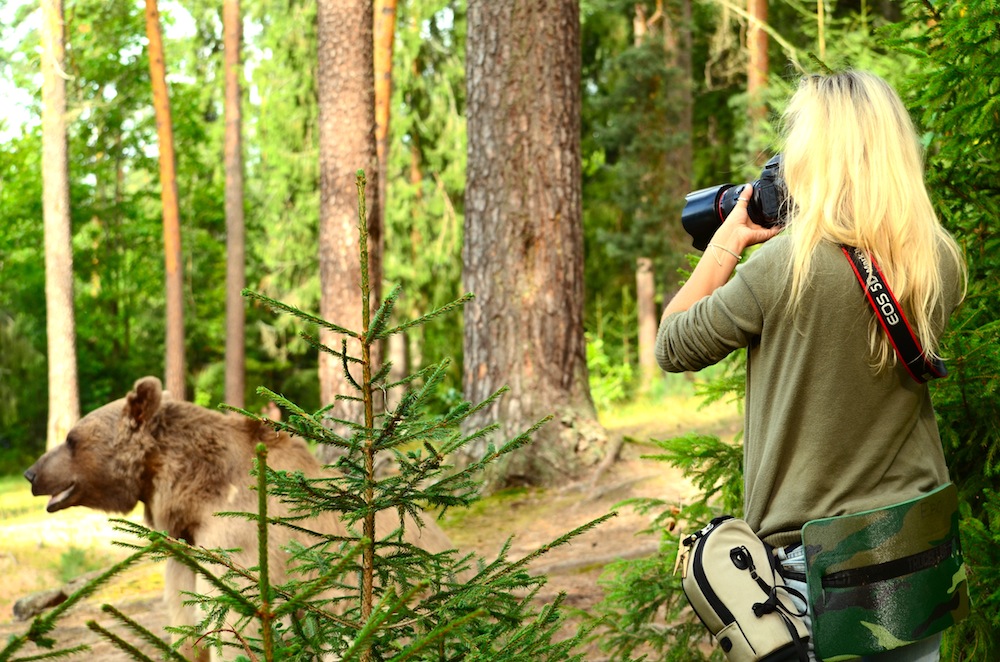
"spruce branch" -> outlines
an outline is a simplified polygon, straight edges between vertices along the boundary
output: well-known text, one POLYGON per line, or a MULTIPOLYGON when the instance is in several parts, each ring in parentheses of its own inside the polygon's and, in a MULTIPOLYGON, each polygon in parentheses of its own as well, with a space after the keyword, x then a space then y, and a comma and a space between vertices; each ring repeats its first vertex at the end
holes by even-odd
MULTIPOLYGON (((33 662, 39 660, 52 660, 68 658, 90 650, 89 646, 85 644, 49 652, 24 657, 10 658, 8 654, 8 649, 13 642, 12 639, 7 647, 0 651, 0 661, 25 662, 33 662)), ((12 650, 9 654, 13 654, 12 650)))
MULTIPOLYGON (((376 374, 371 379, 372 385, 381 385, 389 375, 393 366, 393 362, 386 360, 376 374)), ((384 386, 380 386, 380 389, 384 392, 387 390, 384 386)))
POLYGON ((437 369, 438 364, 430 364, 411 374, 403 377, 399 380, 386 385, 387 390, 405 386, 414 382, 420 381, 437 369))
POLYGON ((373 319, 370 327, 364 335, 364 342, 371 343, 383 337, 382 335, 396 302, 402 291, 402 287, 397 284, 378 308, 373 319))
POLYGON ((241 291, 242 296, 262 303, 276 310, 287 313, 293 316, 319 327, 325 328, 335 333, 345 335, 354 338, 359 338, 359 334, 350 330, 316 316, 306 313, 298 309, 246 288, 241 291))
MULTIPOLYGON (((499 449, 489 445, 483 458, 470 464, 465 468, 439 481, 442 487, 470 478, 474 474, 481 473, 491 464, 500 458, 521 448, 532 441, 532 435, 543 425, 553 419, 551 415, 543 418, 529 428, 505 443, 499 449)), ((483 431, 466 437, 466 441, 482 436, 483 431)), ((490 430, 490 427, 483 430, 490 430)))
POLYGON ((227 405, 220 405, 221 408, 243 414, 254 420, 264 423, 278 432, 286 432, 294 436, 324 444, 350 447, 350 442, 317 421, 313 415, 302 413, 291 413, 287 422, 273 420, 227 405))
MULTIPOLYGON (((355 558, 360 554, 364 541, 360 539, 353 547, 347 550, 329 571, 313 579, 301 582, 297 587, 297 593, 287 596, 287 600, 275 610, 275 617, 279 619, 292 614, 301 609, 310 609, 310 601, 329 589, 333 580, 344 575, 355 562, 355 558)), ((344 625, 353 625, 353 623, 328 611, 320 611, 322 615, 344 625)), ((292 558, 303 558, 301 551, 292 558)))
POLYGON ((526 566, 535 559, 554 549, 570 542, 575 538, 591 530, 600 524, 617 515, 617 513, 611 512, 594 519, 544 545, 518 560, 512 563, 493 577, 497 578, 509 575, 526 566))
POLYGON ((333 349, 311 335, 301 332, 300 336, 310 347, 320 352, 328 354, 340 359, 344 363, 351 363, 358 364, 362 363, 362 359, 352 356, 346 352, 346 348, 341 353, 333 349))
POLYGON ((474 294, 468 293, 461 297, 416 319, 401 324, 395 327, 388 329, 377 335, 375 339, 382 339, 402 332, 412 327, 421 325, 436 318, 449 313, 461 307, 470 300, 474 298, 474 294))
MULTIPOLYGON (((510 388, 504 385, 485 400, 474 406, 467 402, 461 403, 446 414, 427 423, 414 425, 413 431, 399 436, 393 446, 401 445, 433 436, 437 432, 446 432, 452 430, 463 420, 490 406, 510 388)), ((451 443, 444 446, 436 453, 445 457, 474 440, 490 435, 499 428, 499 424, 491 424, 467 436, 453 435, 451 443)), ((410 407, 415 407, 432 393, 426 389, 422 389, 415 394, 416 399, 410 407)), ((445 361, 435 366, 430 379, 437 375, 443 377, 449 362, 445 361)), ((548 416, 542 423, 552 419, 548 416)), ((532 430, 538 429, 535 425, 532 430)))
POLYGON ((356 639, 345 653, 344 657, 349 658, 357 652, 361 653, 361 659, 368 659, 371 655, 371 642, 381 626, 396 612, 419 592, 427 588, 427 581, 416 584, 398 597, 394 591, 389 591, 381 597, 378 603, 373 605, 364 625, 358 633, 356 639))
POLYGON ((92 620, 86 623, 88 628, 110 642, 112 645, 126 653, 132 660, 136 660, 140 662, 153 662, 153 660, 146 655, 134 645, 128 642, 118 635, 108 630, 92 620))
MULTIPOLYGON (((181 662, 185 662, 185 658, 178 653, 173 647, 168 644, 161 638, 113 606, 105 603, 101 608, 104 613, 108 614, 114 619, 139 636, 142 640, 156 648, 164 655, 171 659, 181 662)), ((86 624, 91 630, 98 631, 90 625, 95 621, 91 621, 86 624)))
MULTIPOLYGON (((347 339, 342 339, 342 351, 341 355, 343 360, 342 362, 343 372, 348 383, 357 390, 362 391, 363 387, 359 385, 350 372, 347 351, 347 339)), ((370 372, 370 364, 363 358, 361 362, 364 372, 370 372)), ((367 352, 370 347, 367 343, 363 343, 362 348, 363 354, 367 352)), ((368 382, 371 380, 367 378, 363 381, 368 382)))
POLYGON ((447 621, 434 628, 418 641, 408 645, 397 655, 392 658, 393 662, 404 662, 414 657, 432 645, 436 644, 439 639, 473 621, 487 615, 487 611, 483 609, 476 609, 470 613, 451 621, 447 621))

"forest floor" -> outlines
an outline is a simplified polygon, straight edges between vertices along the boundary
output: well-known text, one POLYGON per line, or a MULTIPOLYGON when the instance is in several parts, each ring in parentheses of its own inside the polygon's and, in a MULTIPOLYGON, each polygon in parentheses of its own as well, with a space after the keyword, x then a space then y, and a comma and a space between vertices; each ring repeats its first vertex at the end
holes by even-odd
MULTIPOLYGON (((700 400, 683 393, 667 397, 657 404, 620 410, 601 419, 611 435, 625 439, 618 461, 599 474, 556 490, 529 489, 511 490, 476 503, 472 508, 447 518, 442 524, 459 550, 475 552, 488 561, 495 559, 505 540, 511 539, 510 559, 522 558, 571 530, 613 510, 624 498, 649 497, 684 503, 696 496, 696 491, 673 466, 640 456, 657 451, 647 440, 663 439, 694 431, 730 439, 742 423, 734 406, 720 403, 699 410, 700 400)), ((4 504, 21 503, 0 489, 0 576, 5 577, 0 592, 0 642, 27 629, 29 622, 13 620, 12 603, 29 593, 57 586, 79 570, 104 568, 127 552, 108 543, 124 536, 113 529, 106 515, 77 508, 47 516, 41 499, 34 500, 29 510, 4 504)), ((537 599, 543 604, 551 602, 559 592, 567 593, 566 608, 589 610, 604 597, 599 582, 604 566, 615 559, 648 556, 657 549, 656 537, 638 534, 648 525, 648 518, 625 507, 614 517, 575 539, 542 555, 530 566, 536 574, 545 574, 549 579, 537 599)), ((53 634, 61 645, 90 643, 92 659, 111 662, 129 659, 85 627, 89 620, 110 626, 109 618, 100 611, 101 604, 110 603, 156 633, 165 625, 160 565, 150 562, 133 567, 93 597, 72 608, 53 634)), ((608 660, 595 645, 587 653, 587 660, 608 660)), ((37 652, 30 645, 22 653, 37 652)), ((129 518, 141 519, 138 511, 129 518)))

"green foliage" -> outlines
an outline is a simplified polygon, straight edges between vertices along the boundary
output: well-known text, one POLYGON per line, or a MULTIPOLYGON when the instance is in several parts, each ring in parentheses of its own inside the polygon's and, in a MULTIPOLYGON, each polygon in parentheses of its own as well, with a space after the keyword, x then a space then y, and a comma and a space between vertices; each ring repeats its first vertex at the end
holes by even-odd
POLYGON ((1000 67, 997 58, 1000 3, 989 0, 982 2, 906 3, 904 20, 887 32, 891 44, 917 61, 920 73, 909 78, 904 89, 905 98, 920 126, 927 149, 928 186, 941 219, 963 247, 969 266, 968 296, 954 316, 941 350, 948 361, 950 377, 934 383, 934 400, 952 478, 960 488, 963 502, 963 542, 969 566, 973 616, 946 635, 946 660, 993 660, 1000 657, 1000 601, 994 569, 1000 566, 1000 535, 997 526, 998 497, 995 487, 1000 468, 1000 400, 997 395, 1000 366, 1000 300, 997 296, 1000 268, 1000 238, 995 212, 1000 204, 1000 124, 997 120, 1000 67))
POLYGON ((660 552, 651 557, 627 561, 617 561, 607 565, 601 581, 606 593, 604 601, 600 604, 597 635, 603 643, 602 649, 617 661, 653 659, 669 662, 693 662, 722 661, 722 651, 715 650, 709 655, 702 652, 705 642, 705 628, 699 621, 690 618, 687 601, 682 590, 680 575, 674 573, 674 565, 679 550, 677 540, 663 535, 660 552))
POLYGON ((591 395, 598 411, 607 410, 617 404, 621 404, 630 398, 633 385, 633 371, 631 363, 626 361, 616 361, 609 356, 602 338, 587 333, 587 362, 591 395))
POLYGON ((45 320, 36 313, 39 303, 44 301, 44 272, 36 248, 42 241, 41 217, 40 134, 27 130, 17 136, 0 142, 0 270, 0 475, 19 473, 30 464, 30 458, 44 449, 47 388, 44 380, 37 377, 45 374, 45 320))
MULTIPOLYGON (((320 296, 318 260, 319 194, 318 97, 316 81, 316 7, 314 2, 261 0, 243 5, 247 22, 258 34, 244 51, 251 65, 248 86, 260 100, 245 106, 247 133, 246 166, 247 251, 254 266, 247 266, 247 283, 253 289, 304 309, 318 309, 320 296)), ((247 382, 256 377, 289 393, 278 377, 315 363, 315 354, 295 333, 291 319, 282 317, 276 320, 258 305, 248 309, 248 325, 259 329, 261 352, 250 359, 258 361, 254 371, 248 370, 247 382)), ((298 398, 303 404, 318 405, 318 393, 310 399, 298 398)))
POLYGON ((99 561, 94 559, 88 554, 87 550, 72 546, 61 554, 59 561, 59 576, 62 582, 68 582, 87 572, 103 567, 103 560, 99 561))

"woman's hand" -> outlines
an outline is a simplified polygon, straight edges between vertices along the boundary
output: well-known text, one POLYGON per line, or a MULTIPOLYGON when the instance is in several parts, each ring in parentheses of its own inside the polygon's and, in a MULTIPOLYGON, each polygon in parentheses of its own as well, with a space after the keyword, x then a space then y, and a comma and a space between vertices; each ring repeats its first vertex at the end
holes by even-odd
POLYGON ((728 252, 740 255, 747 247, 765 242, 781 231, 781 226, 766 228, 756 224, 749 217, 747 211, 749 201, 752 195, 753 187, 748 183, 741 190, 735 206, 712 238, 710 245, 714 245, 728 252))

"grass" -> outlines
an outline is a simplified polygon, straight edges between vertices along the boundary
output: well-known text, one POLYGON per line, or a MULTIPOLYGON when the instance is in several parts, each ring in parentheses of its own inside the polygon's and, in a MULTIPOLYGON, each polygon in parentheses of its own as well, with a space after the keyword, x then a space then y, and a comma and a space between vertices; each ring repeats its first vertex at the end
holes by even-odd
POLYGON ((46 499, 32 496, 29 483, 21 476, 9 476, 0 478, 0 526, 8 523, 26 518, 31 519, 38 518, 45 514, 46 499))
POLYGON ((693 375, 689 373, 664 375, 647 396, 598 412, 599 421, 610 433, 622 435, 629 441, 646 442, 652 439, 663 439, 683 435, 695 430, 707 433, 717 434, 724 439, 732 436, 742 426, 742 413, 737 403, 729 399, 722 399, 706 405, 704 396, 697 394, 700 385, 717 376, 724 367, 714 366, 693 375))
POLYGON ((81 508, 70 509, 52 514, 46 512, 47 497, 32 497, 29 483, 21 476, 0 477, 0 576, 4 576, 4 585, 0 592, 0 623, 11 619, 11 607, 16 600, 33 592, 57 587, 87 572, 107 567, 127 555, 127 551, 112 545, 112 540, 124 538, 122 534, 114 531, 105 514, 81 508))

